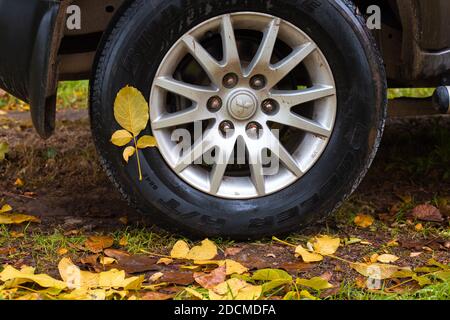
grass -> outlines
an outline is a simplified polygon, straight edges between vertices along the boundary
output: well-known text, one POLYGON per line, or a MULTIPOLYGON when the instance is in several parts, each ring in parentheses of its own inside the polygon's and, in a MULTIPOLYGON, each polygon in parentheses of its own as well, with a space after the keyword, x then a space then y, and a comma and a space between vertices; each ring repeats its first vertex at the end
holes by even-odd
POLYGON ((353 283, 344 283, 340 288, 338 294, 332 297, 331 300, 450 300, 450 280, 445 282, 437 283, 418 290, 414 292, 394 293, 389 294, 378 291, 370 291, 366 289, 360 289, 353 283))

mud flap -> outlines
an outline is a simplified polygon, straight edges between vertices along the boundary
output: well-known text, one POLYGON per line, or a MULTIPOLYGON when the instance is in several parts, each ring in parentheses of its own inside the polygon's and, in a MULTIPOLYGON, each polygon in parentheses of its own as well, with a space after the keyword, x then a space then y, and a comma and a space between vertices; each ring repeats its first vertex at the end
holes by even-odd
POLYGON ((2 46, 0 53, 0 87, 30 104, 33 123, 40 136, 47 138, 53 133, 55 124, 55 109, 57 80, 56 65, 56 56, 59 45, 60 35, 61 16, 65 16, 61 10, 64 6, 64 2, 53 0, 0 0, 0 42, 2 46))

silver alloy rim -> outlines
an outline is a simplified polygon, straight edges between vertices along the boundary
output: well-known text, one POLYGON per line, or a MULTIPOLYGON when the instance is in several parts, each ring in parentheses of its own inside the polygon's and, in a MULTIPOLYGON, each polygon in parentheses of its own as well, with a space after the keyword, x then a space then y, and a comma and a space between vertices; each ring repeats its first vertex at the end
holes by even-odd
POLYGON ((252 12, 241 12, 214 17, 196 26, 175 43, 165 56, 157 72, 151 89, 150 104, 151 108, 150 115, 152 129, 162 156, 173 171, 190 185, 208 194, 229 199, 247 199, 261 197, 282 190, 302 177, 317 161, 327 145, 333 130, 337 107, 335 84, 331 69, 325 57, 312 39, 291 23, 270 15, 252 12), (175 74, 181 62, 189 53, 209 78, 209 85, 192 84, 176 78, 175 74), (195 122, 206 123, 202 136, 196 138, 188 151, 182 153, 173 138, 174 129, 195 122), (236 35, 243 30, 261 33, 260 43, 251 61, 241 61, 236 35), (302 131, 303 138, 289 151, 268 128, 271 124, 302 131), (279 83, 301 64, 305 68, 310 82, 308 86, 288 90, 278 88, 279 83), (229 174, 227 169, 233 158, 237 141, 245 144, 248 163, 244 174, 229 174), (206 34, 220 34, 224 57, 219 61, 201 44, 206 34), (279 169, 275 174, 265 175, 262 154, 268 148, 279 161, 279 169), (173 96, 189 100, 192 104, 183 110, 169 111, 168 100, 169 93, 173 96), (209 166, 198 164, 199 157, 214 149, 216 157, 227 161, 219 161, 209 166), (290 48, 289 53, 274 62, 273 56, 279 40, 290 48), (294 112, 293 108, 308 105, 311 110, 309 118, 294 112), (261 129, 257 138, 251 136, 247 130, 255 122, 261 129), (267 101, 271 101, 269 107, 278 106, 275 112, 264 112, 268 105, 267 101), (225 137, 223 130, 231 125, 225 137), (219 110, 210 110, 209 105, 219 110))

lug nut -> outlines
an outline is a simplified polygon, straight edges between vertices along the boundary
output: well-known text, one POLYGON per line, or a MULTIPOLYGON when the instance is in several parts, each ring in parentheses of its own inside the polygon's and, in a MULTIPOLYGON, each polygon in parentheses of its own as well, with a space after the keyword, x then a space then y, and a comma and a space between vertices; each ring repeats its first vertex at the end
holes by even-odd
POLYGON ((261 106, 264 113, 269 114, 276 112, 278 105, 276 101, 272 99, 268 99, 264 101, 263 102, 261 106))
POLYGON ((223 81, 223 86, 227 88, 232 88, 236 86, 239 80, 237 75, 233 73, 228 73, 228 74, 224 76, 223 81))
POLYGON ((218 111, 222 106, 222 101, 220 97, 216 96, 214 96, 209 99, 207 103, 207 108, 212 112, 218 111))
POLYGON ((247 134, 251 137, 256 138, 259 136, 259 132, 261 128, 259 124, 255 122, 251 122, 247 125, 246 130, 247 134))
POLYGON ((250 85, 253 89, 258 90, 259 90, 265 87, 266 85, 266 80, 264 76, 262 75, 254 75, 250 80, 250 85))
POLYGON ((222 134, 226 135, 227 133, 228 132, 234 128, 232 123, 229 121, 224 121, 220 123, 219 128, 222 133, 222 134))

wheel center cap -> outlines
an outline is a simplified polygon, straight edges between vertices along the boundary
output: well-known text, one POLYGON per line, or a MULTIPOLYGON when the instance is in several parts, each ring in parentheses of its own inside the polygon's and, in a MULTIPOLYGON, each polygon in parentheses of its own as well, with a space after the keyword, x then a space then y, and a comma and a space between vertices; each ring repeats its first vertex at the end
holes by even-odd
POLYGON ((257 108, 257 100, 255 96, 249 91, 239 90, 231 95, 228 101, 228 110, 232 117, 239 120, 244 120, 248 119, 253 116, 257 108))

